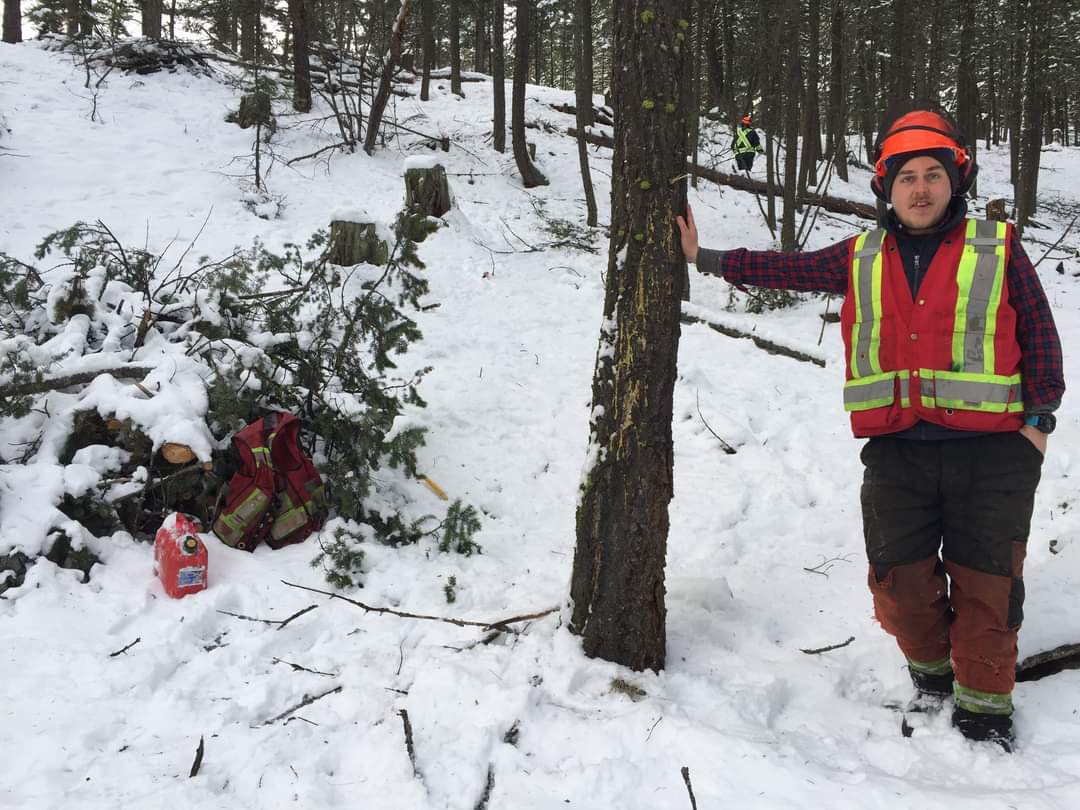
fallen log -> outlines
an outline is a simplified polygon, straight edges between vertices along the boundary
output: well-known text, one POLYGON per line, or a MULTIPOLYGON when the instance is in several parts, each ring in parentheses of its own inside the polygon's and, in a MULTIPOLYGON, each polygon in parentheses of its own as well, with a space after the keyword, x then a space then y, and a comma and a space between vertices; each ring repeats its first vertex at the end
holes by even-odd
POLYGON ((680 318, 682 323, 700 323, 724 335, 735 338, 750 339, 760 348, 769 353, 783 355, 799 361, 811 363, 824 368, 827 363, 822 359, 792 348, 775 343, 752 333, 743 331, 696 316, 683 312, 680 318))
POLYGON ((6 386, 0 387, 0 399, 49 392, 77 385, 89 383, 102 374, 110 375, 119 378, 129 378, 144 377, 154 370, 154 367, 134 366, 123 366, 119 367, 80 372, 60 377, 48 377, 10 384, 6 386))
MULTIPOLYGON (((819 206, 824 209, 836 213, 854 215, 864 219, 877 220, 876 206, 840 198, 806 192, 798 196, 798 203, 819 206)), ((744 176, 728 174, 687 162, 688 174, 736 189, 761 194, 770 193, 767 183, 744 176)), ((587 143, 604 148, 614 148, 614 139, 608 136, 586 132, 584 139, 587 143)), ((783 187, 776 184, 773 189, 774 196, 783 196, 783 187)), ((567 130, 569 135, 577 138, 577 129, 572 127, 567 130)))

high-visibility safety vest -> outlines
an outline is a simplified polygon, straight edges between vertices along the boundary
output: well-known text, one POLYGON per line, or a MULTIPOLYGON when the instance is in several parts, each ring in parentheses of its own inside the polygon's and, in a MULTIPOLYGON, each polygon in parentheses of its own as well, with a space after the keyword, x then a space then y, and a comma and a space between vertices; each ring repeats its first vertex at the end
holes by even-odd
POLYGON ((847 362, 843 407, 850 412, 854 436, 866 437, 898 432, 922 420, 960 430, 999 432, 1018 430, 1022 424, 1020 349, 1016 336, 1016 312, 1009 303, 1006 276, 1010 227, 1007 223, 968 219, 947 234, 931 262, 914 298, 894 238, 881 229, 865 233, 852 240, 848 291, 840 315, 847 362))
POLYGON ((240 458, 240 467, 223 492, 223 503, 213 522, 213 532, 226 544, 235 548, 251 551, 264 540, 273 549, 301 541, 321 527, 326 514, 324 488, 321 477, 301 446, 299 439, 300 422, 291 414, 283 412, 270 414, 240 429, 232 439, 240 458))
POLYGON ((759 147, 752 145, 748 136, 752 129, 740 125, 737 130, 736 136, 735 155, 758 151, 759 147))

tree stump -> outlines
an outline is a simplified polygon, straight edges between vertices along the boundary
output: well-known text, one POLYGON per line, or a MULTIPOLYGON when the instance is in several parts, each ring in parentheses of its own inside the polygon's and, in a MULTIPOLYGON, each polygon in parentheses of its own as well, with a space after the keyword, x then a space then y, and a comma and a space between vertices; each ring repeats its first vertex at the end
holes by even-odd
POLYGON ((451 198, 445 168, 438 163, 426 168, 407 168, 404 175, 406 190, 406 208, 409 212, 435 217, 441 217, 451 209, 451 198))
POLYGON ((270 94, 263 90, 256 90, 241 96, 239 111, 230 114, 227 118, 229 122, 238 124, 243 130, 259 124, 276 130, 276 122, 272 113, 272 104, 270 94))
POLYGON ((360 223, 341 220, 332 220, 330 226, 330 248, 327 260, 334 265, 351 266, 365 262, 371 264, 381 266, 388 262, 389 248, 386 242, 378 238, 375 223, 360 223))
POLYGON ((986 216, 987 220, 1003 222, 1007 221, 1006 203, 1004 198, 995 198, 987 200, 986 211, 986 216))

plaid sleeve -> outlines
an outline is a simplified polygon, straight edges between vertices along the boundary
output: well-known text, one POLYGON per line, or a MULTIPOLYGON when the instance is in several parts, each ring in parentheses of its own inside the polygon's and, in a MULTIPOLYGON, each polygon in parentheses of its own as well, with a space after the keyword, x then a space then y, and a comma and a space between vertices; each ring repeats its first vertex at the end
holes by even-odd
POLYGON ((1059 337, 1049 304, 1036 272, 1014 229, 1010 229, 1009 260, 1006 272, 1009 300, 1017 315, 1017 337, 1021 352, 1022 395, 1026 412, 1051 412, 1057 408, 1065 389, 1062 355, 1059 337))
POLYGON ((701 272, 719 275, 736 286, 751 285, 760 287, 835 293, 846 293, 848 283, 850 240, 846 240, 816 251, 789 253, 774 251, 751 251, 743 248, 727 251, 699 250, 698 268, 701 272))

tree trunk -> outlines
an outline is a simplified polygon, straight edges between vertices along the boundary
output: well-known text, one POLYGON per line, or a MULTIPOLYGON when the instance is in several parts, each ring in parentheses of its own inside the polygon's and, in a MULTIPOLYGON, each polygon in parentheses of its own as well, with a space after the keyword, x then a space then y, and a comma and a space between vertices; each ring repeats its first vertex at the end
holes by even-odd
POLYGON ((798 188, 797 172, 799 119, 799 100, 801 95, 799 39, 800 35, 799 26, 801 18, 799 0, 789 0, 786 27, 788 41, 786 51, 787 67, 784 116, 784 185, 783 212, 781 226, 781 249, 787 252, 794 251, 797 246, 795 228, 798 188))
POLYGON ((461 79, 460 28, 460 0, 449 0, 450 73, 451 93, 464 98, 461 79))
POLYGON ((161 40, 163 4, 163 0, 143 0, 141 16, 141 27, 142 35, 150 39, 157 40, 161 40))
MULTIPOLYGON (((976 160, 976 153, 978 133, 979 93, 976 81, 975 50, 975 5, 971 3, 961 3, 960 12, 959 54, 957 76, 957 125, 966 138, 968 151, 972 160, 976 160)), ((975 198, 976 192, 974 183, 968 195, 975 198)))
POLYGON ((893 13, 892 24, 891 67, 889 101, 893 109, 900 108, 910 103, 912 95, 911 77, 912 71, 912 49, 913 31, 907 15, 910 0, 892 0, 893 13))
POLYGON ((476 0, 475 4, 474 35, 474 52, 473 69, 479 73, 486 73, 488 69, 487 62, 488 45, 487 30, 487 20, 489 4, 489 0, 476 0))
POLYGON ((430 75, 435 63, 435 43, 433 29, 433 0, 421 0, 421 39, 423 59, 420 101, 429 101, 430 75))
POLYGON ((251 62, 255 61, 259 34, 259 25, 261 13, 261 0, 239 0, 239 6, 238 10, 240 27, 240 54, 243 61, 251 62))
POLYGON ((506 118, 505 109, 505 60, 504 21, 505 9, 504 0, 494 0, 493 39, 493 148, 500 153, 505 153, 506 118))
POLYGON ((548 180, 532 162, 529 156, 525 133, 525 97, 528 62, 530 18, 530 0, 515 0, 515 55, 511 113, 512 146, 516 164, 526 188, 549 184, 548 180))
POLYGON ((2 41, 6 43, 18 43, 22 41, 21 17, 21 0, 4 0, 3 21, 2 41))
POLYGON ((799 177, 799 190, 804 191, 810 186, 817 186, 817 162, 822 154, 820 130, 819 95, 818 91, 820 47, 820 0, 809 0, 809 46, 802 116, 803 125, 802 136, 802 153, 799 177))
POLYGON ((591 41, 591 0, 576 0, 574 28, 575 38, 575 71, 577 140, 579 163, 586 203, 587 223, 590 227, 596 227, 598 219, 597 206, 592 182, 585 135, 587 127, 591 125, 592 100, 591 89, 591 48, 587 43, 591 41))
POLYGON ((833 0, 832 14, 830 26, 830 74, 828 120, 829 153, 832 157, 837 176, 844 182, 848 182, 846 134, 847 136, 846 91, 844 80, 845 71, 844 48, 845 0, 833 0))
POLYGON ((1023 100, 1023 71, 1026 28, 1030 16, 1025 13, 1027 6, 1027 0, 1012 0, 1008 7, 1010 19, 1005 29, 1011 32, 1010 49, 1010 75, 1008 93, 1008 120, 1010 151, 1010 177, 1014 190, 1014 198, 1018 199, 1020 160, 1021 133, 1023 100))
POLYGON ((1049 11, 1047 0, 1030 0, 1028 12, 1028 25, 1030 33, 1027 45, 1027 66, 1023 97, 1024 101, 1022 139, 1021 138, 1019 181, 1016 191, 1018 227, 1021 233, 1037 210, 1038 177, 1040 166, 1045 91, 1047 15, 1049 11))
POLYGON ((292 33, 292 64, 294 81, 293 92, 293 106, 296 111, 309 112, 312 106, 309 55, 309 36, 311 29, 309 18, 308 0, 287 0, 292 33))
POLYGON ((690 48, 678 40, 679 21, 691 20, 689 0, 623 0, 618 4, 615 38, 615 152, 612 171, 622 175, 621 194, 612 197, 613 220, 625 225, 611 234, 605 296, 605 329, 601 334, 594 380, 590 451, 593 463, 583 486, 577 516, 577 541, 571 586, 573 609, 570 630, 582 636, 584 653, 639 670, 665 667, 666 619, 664 572, 673 471, 672 422, 684 258, 673 230, 673 214, 685 212, 685 185, 669 180, 684 171, 687 148, 686 103, 690 48), (642 142, 641 132, 651 134, 647 145, 642 142))
POLYGON ((364 149, 369 155, 373 154, 381 123, 382 116, 391 91, 393 75, 400 58, 404 33, 410 11, 410 0, 402 0, 391 34, 389 48, 385 59, 378 89, 372 101, 365 138, 364 149))

